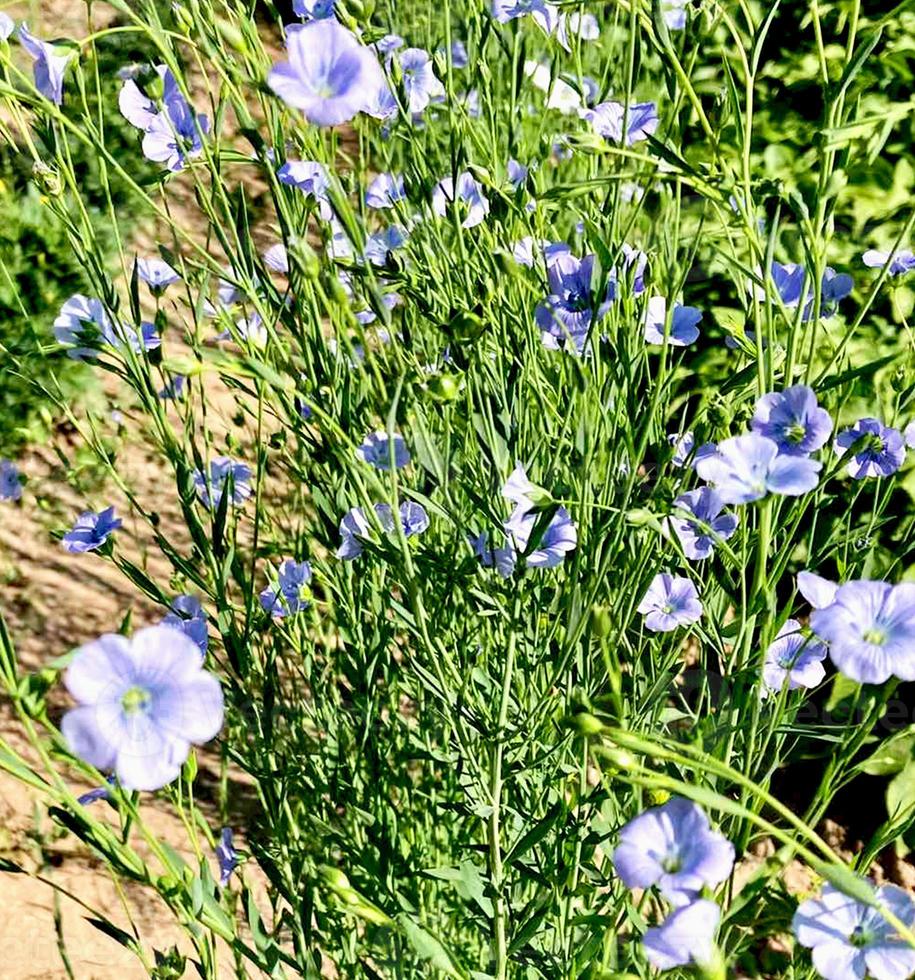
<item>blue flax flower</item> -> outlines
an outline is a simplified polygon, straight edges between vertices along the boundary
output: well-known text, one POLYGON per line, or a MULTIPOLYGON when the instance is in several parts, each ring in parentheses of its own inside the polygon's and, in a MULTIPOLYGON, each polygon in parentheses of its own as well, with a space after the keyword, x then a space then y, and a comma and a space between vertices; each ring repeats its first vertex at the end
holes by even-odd
POLYGON ((803 634, 799 621, 788 619, 766 651, 762 674, 763 685, 760 696, 765 697, 771 692, 780 692, 786 685, 789 690, 816 687, 825 677, 824 661, 827 653, 826 648, 822 643, 803 634))
POLYGON ((683 30, 686 25, 687 16, 686 9, 688 0, 662 0, 661 5, 661 10, 665 23, 669 30, 683 30))
POLYGON ((114 332, 110 320, 100 300, 76 294, 65 302, 53 324, 54 335, 58 342, 67 347, 67 356, 73 359, 83 360, 97 357, 101 345, 114 343, 114 332))
POLYGON ((654 632, 668 632, 697 621, 701 618, 703 610, 695 585, 690 579, 668 573, 659 573, 654 578, 636 610, 645 617, 644 624, 647 629, 654 632))
POLYGON ((859 683, 880 684, 893 675, 903 680, 915 680, 915 583, 901 583, 894 586, 881 581, 857 580, 838 586, 832 604, 812 611, 809 624, 817 636, 828 643, 830 658, 844 675, 859 683))
POLYGON ((482 565, 487 568, 495 567, 502 578, 509 578, 514 572, 516 561, 516 552, 514 547, 509 541, 503 547, 492 547, 488 540, 488 532, 482 531, 478 535, 470 537, 470 543, 475 555, 479 558, 482 565))
POLYGON ((310 583, 312 576, 311 566, 308 561, 298 562, 288 558, 279 566, 277 582, 264 589, 260 594, 259 598, 262 608, 275 618, 279 619, 298 614, 308 608, 311 598, 310 583))
POLYGON ((458 175, 456 183, 452 177, 446 177, 439 181, 433 192, 432 201, 433 212, 440 217, 445 217, 452 206, 460 207, 464 216, 462 226, 469 229, 481 223, 489 212, 489 202, 480 184, 467 170, 458 175))
POLYGON ((613 142, 631 146, 646 139, 657 130, 659 119, 656 105, 652 102, 630 104, 627 111, 621 103, 610 101, 596 105, 593 109, 583 111, 582 116, 592 127, 596 133, 613 142), (626 128, 625 139, 623 134, 624 116, 626 128))
POLYGON ((14 501, 18 501, 22 495, 21 477, 18 469, 11 461, 4 459, 0 459, 0 500, 14 501))
POLYGON ((79 704, 62 719, 61 731, 72 753, 101 770, 113 770, 123 789, 153 791, 177 779, 192 744, 205 744, 219 733, 223 720, 223 697, 218 679, 203 670, 197 646, 179 631, 164 626, 152 626, 136 632, 131 638, 111 633, 79 648, 63 679, 69 692, 79 704))
POLYGON ((386 84, 383 72, 374 52, 335 19, 327 18, 287 29, 287 48, 289 60, 276 65, 269 74, 267 82, 276 95, 292 107, 302 110, 308 121, 320 126, 333 126, 347 122, 366 108, 379 89, 386 84))
POLYGON ((708 442, 696 448, 694 434, 690 431, 680 434, 672 434, 668 436, 668 440, 675 450, 670 462, 677 468, 682 468, 689 461, 692 466, 701 459, 713 455, 718 451, 714 443, 708 442))
POLYGON ((277 171, 277 177, 279 182, 296 188, 308 196, 312 196, 317 203, 320 216, 325 220, 330 220, 335 216, 328 196, 329 182, 327 172, 323 165, 315 161, 303 160, 291 160, 283 164, 277 171))
POLYGON ((305 20, 318 20, 330 18, 335 16, 335 4, 336 0, 293 0, 293 10, 296 15, 305 20))
POLYGON ((405 441, 401 435, 395 432, 390 440, 386 431, 380 430, 367 435, 361 445, 356 451, 357 458, 372 465, 381 470, 391 470, 392 455, 394 468, 399 469, 407 465, 410 460, 410 454, 405 441))
MULTIPOLYGON (((915 972, 915 950, 897 932, 881 913, 880 908, 862 903, 827 884, 819 897, 808 899, 798 907, 793 920, 793 930, 799 944, 811 949, 813 964, 824 980, 863 980, 867 975, 879 980, 905 980, 915 972)), ((915 905, 910 895, 896 885, 884 885, 875 890, 875 900, 910 928, 915 922, 915 905)))
POLYGON ((219 456, 210 461, 208 474, 195 470, 193 480, 198 497, 204 505, 214 510, 218 509, 225 489, 231 482, 231 505, 238 506, 250 497, 252 490, 250 482, 252 474, 250 467, 229 457, 219 456))
POLYGON ((869 250, 865 252, 862 258, 865 265, 872 268, 881 268, 889 263, 888 276, 893 277, 905 274, 915 269, 915 253, 908 249, 897 251, 893 253, 875 250, 869 250))
POLYGON ((155 295, 163 293, 168 286, 180 279, 179 275, 166 261, 156 258, 139 258, 137 262, 137 274, 139 279, 147 284, 155 295))
POLYGON ((404 247, 409 237, 405 229, 399 225, 392 225, 387 228, 370 234, 367 239, 364 251, 364 258, 375 266, 382 267, 387 264, 390 253, 404 247))
POLYGON ((739 504, 761 499, 769 493, 792 496, 798 496, 813 490, 817 485, 821 463, 802 456, 779 455, 777 443, 755 432, 723 440, 718 446, 715 455, 698 460, 695 469, 701 479, 713 484, 725 503, 739 504))
POLYGON ((723 503, 716 491, 706 486, 680 495, 674 501, 674 515, 667 520, 676 534, 686 557, 693 560, 704 560, 710 556, 716 544, 731 537, 738 526, 738 518, 736 514, 722 513, 723 503))
POLYGON ((751 425, 753 431, 775 442, 781 455, 806 455, 819 449, 828 441, 833 427, 832 419, 826 410, 818 406, 816 395, 810 387, 796 384, 782 391, 765 394, 757 401, 751 425))
POLYGON ((675 303, 671 316, 669 331, 665 339, 665 326, 667 315, 667 302, 664 296, 653 296, 648 301, 644 316, 644 334, 647 344, 662 345, 666 342, 672 346, 687 346, 695 342, 699 335, 698 324, 702 318, 702 312, 696 308, 675 303))
POLYGON ((0 11, 0 40, 6 40, 11 36, 15 29, 15 23, 11 17, 4 12, 0 11))
POLYGON ((547 269, 550 294, 535 310, 535 320, 540 329, 543 344, 550 349, 565 349, 578 354, 583 352, 592 324, 603 318, 611 305, 613 284, 609 283, 603 299, 596 297, 593 291, 598 285, 595 281, 595 255, 586 255, 581 260, 569 252, 558 252, 550 258, 547 269))
POLYGON ((507 168, 507 175, 508 181, 512 188, 516 189, 523 185, 527 179, 530 169, 513 158, 508 161, 507 168))
POLYGON ((443 100, 445 96, 444 86, 434 73, 434 66, 431 58, 425 50, 417 48, 408 48, 398 54, 397 58, 402 74, 402 82, 407 99, 408 112, 415 116, 421 114, 431 102, 443 100))
POLYGON ((33 71, 35 86, 41 94, 58 105, 63 102, 63 82, 65 70, 73 56, 73 52, 63 53, 54 45, 33 36, 23 23, 18 32, 21 44, 34 61, 33 71))
POLYGON ((832 604, 835 600, 838 584, 814 573, 805 570, 798 573, 796 578, 798 591, 809 603, 813 609, 820 609, 825 608, 832 604))
POLYGON ((720 919, 720 909, 714 902, 704 899, 699 899, 672 912, 660 926, 647 929, 643 937, 643 946, 647 959, 656 969, 665 970, 696 964, 702 967, 711 965, 716 955, 715 936, 720 919))
POLYGON ((380 173, 373 179, 366 191, 365 198, 367 206, 376 209, 384 209, 391 208, 406 198, 403 176, 386 173, 380 173))
MULTIPOLYGON (((577 529, 565 507, 559 506, 556 510, 536 546, 524 559, 528 567, 545 568, 557 567, 564 559, 565 555, 577 546, 577 529)), ((517 552, 524 553, 529 546, 531 535, 537 524, 540 514, 530 509, 530 505, 526 503, 519 503, 505 523, 505 531, 510 537, 517 552)))
POLYGON ((862 418, 850 427, 839 433, 834 442, 834 450, 838 456, 844 456, 854 447, 845 471, 852 477, 859 480, 869 477, 884 477, 895 473, 904 462, 906 453, 904 438, 898 430, 884 425, 875 418, 862 418))
POLYGON ((220 872, 219 884, 222 889, 226 888, 232 875, 239 863, 239 855, 234 846, 232 829, 226 826, 222 831, 215 849, 220 872))
POLYGON ((187 594, 183 594, 176 597, 171 604, 170 611, 161 621, 160 625, 167 626, 181 631, 193 641, 200 651, 201 659, 205 656, 208 648, 208 625, 206 615, 199 600, 194 596, 187 594))
POLYGON ((500 23, 506 23, 517 18, 530 15, 542 30, 551 35, 559 25, 559 11, 554 5, 543 0, 492 0, 491 12, 494 19, 500 23))
POLYGON ((122 526, 122 521, 115 517, 114 507, 109 507, 97 513, 89 511, 80 514, 74 524, 72 529, 65 534, 61 541, 62 547, 70 553, 79 554, 97 550, 106 542, 111 534, 122 526))
POLYGON ((612 856, 615 871, 629 889, 645 889, 655 884, 663 896, 676 907, 688 906, 706 886, 715 886, 726 880, 732 871, 735 855, 733 845, 719 833, 711 829, 706 814, 697 804, 675 796, 664 805, 647 810, 626 824, 620 832, 620 841, 612 856))
POLYGON ((451 47, 451 52, 452 68, 459 70, 465 68, 469 63, 469 57, 464 42, 460 40, 453 40, 451 47))

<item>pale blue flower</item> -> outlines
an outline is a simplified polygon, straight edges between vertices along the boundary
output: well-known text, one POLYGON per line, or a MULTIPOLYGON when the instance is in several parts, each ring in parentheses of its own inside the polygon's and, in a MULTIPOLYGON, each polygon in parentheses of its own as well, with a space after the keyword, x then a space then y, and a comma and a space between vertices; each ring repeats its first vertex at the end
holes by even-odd
POLYGON ((730 513, 722 513, 723 503, 715 490, 704 487, 680 495, 674 501, 673 514, 668 520, 669 525, 675 532, 686 557, 693 560, 704 560, 710 556, 715 546, 733 535, 738 525, 738 516, 730 513))
POLYGON ((35 85, 39 92, 57 105, 61 105, 63 98, 63 81, 65 71, 75 52, 62 53, 61 49, 50 43, 33 36, 23 23, 19 29, 18 36, 23 47, 34 61, 33 71, 35 85))
POLYGON ((757 401, 751 425, 753 431, 774 441, 782 455, 806 455, 822 448, 828 440, 833 428, 832 419, 826 410, 818 406, 815 392, 809 386, 795 385, 778 392, 765 394, 757 401))
POLYGON ((610 101, 596 105, 593 109, 585 110, 581 116, 589 122, 596 133, 611 141, 629 146, 646 139, 657 130, 659 120, 656 104, 651 102, 629 104, 628 111, 621 103, 610 101), (625 141, 623 135, 624 116, 626 128, 625 141))
POLYGON ((169 613, 162 619, 160 624, 180 631, 190 638, 199 649, 202 658, 207 652, 209 639, 207 618, 200 602, 196 597, 188 594, 183 594, 178 596, 172 601, 169 613))
POLYGON ((356 451, 356 457, 380 470, 391 470, 392 456, 394 469, 399 469, 407 465, 410 460, 410 454, 405 441, 400 434, 394 433, 390 440, 387 431, 379 430, 367 435, 356 451))
POLYGON ((467 170, 458 175, 455 190, 455 180, 451 177, 445 177, 437 184, 432 196, 432 207, 435 214, 441 217, 445 217, 451 206, 458 205, 464 215, 463 228, 472 228, 484 220, 489 211, 489 203, 480 184, 467 170))
POLYGON ((805 456, 781 455, 775 442, 754 432, 721 441, 715 454, 696 461, 695 469, 700 478, 713 484, 724 502, 733 504, 746 503, 763 498, 769 493, 791 496, 802 495, 816 488, 822 464, 805 456))
POLYGON ((839 433, 834 442, 834 450, 840 458, 851 452, 851 456, 845 471, 856 480, 872 477, 886 477, 896 472, 905 460, 906 451, 903 435, 896 429, 882 424, 879 420, 872 418, 862 418, 850 427, 839 433))
POLYGON ((15 23, 13 20, 7 13, 0 11, 0 40, 7 40, 12 34, 15 29, 15 23))
POLYGON ((293 10, 296 15, 305 20, 317 20, 335 17, 335 4, 336 0, 293 0, 293 10))
POLYGON ((157 295, 162 293, 171 284, 181 279, 179 275, 166 261, 156 258, 138 258, 137 263, 137 274, 139 279, 147 284, 153 293, 157 295))
POLYGON ((676 907, 684 907, 691 903, 706 886, 713 887, 726 880, 733 869, 735 854, 733 845, 719 833, 711 829, 707 816, 697 804, 680 797, 674 797, 664 804, 646 811, 625 825, 620 833, 620 841, 613 854, 612 859, 616 872, 629 889, 645 889, 655 885, 664 897, 676 907))
POLYGON ((491 13, 496 22, 505 23, 517 18, 530 15, 546 34, 552 34, 558 26, 560 17, 558 9, 546 0, 492 0, 491 13))
POLYGON ((595 275, 595 255, 587 255, 580 259, 568 252, 558 252, 548 262, 547 270, 550 294, 535 310, 535 320, 541 331, 542 342, 550 349, 565 349, 578 355, 583 352, 591 327, 607 313, 612 299, 613 282, 609 282, 603 297, 597 297, 594 292, 598 286, 595 275))
POLYGON ((0 500, 13 501, 21 500, 22 492, 21 478, 18 468, 10 461, 6 459, 0 459, 0 500))
POLYGON ((279 567, 276 581, 261 592, 259 597, 260 603, 264 610, 277 619, 293 616, 307 609, 311 602, 310 584, 312 576, 311 566, 308 561, 298 562, 288 558, 279 567))
POLYGON ((671 316, 670 328, 665 338, 665 326, 667 315, 667 302, 664 296, 653 296, 648 301, 644 315, 644 335, 647 343, 657 345, 669 344, 677 347, 687 346, 695 342, 699 336, 698 324, 702 318, 702 312, 696 308, 675 303, 671 316))
POLYGON ((647 929, 642 940, 643 948, 647 959, 657 970, 668 970, 693 964, 703 967, 711 966, 715 956, 715 936, 720 919, 720 909, 714 902, 704 899, 697 899, 687 906, 674 910, 661 925, 647 929))
POLYGON ((838 588, 838 584, 814 573, 805 570, 798 573, 796 579, 798 591, 806 599, 813 609, 822 609, 828 607, 834 602, 838 588))
POLYGON ((193 479, 195 488, 200 501, 207 507, 214 510, 219 508, 224 491, 229 487, 231 491, 230 505, 239 506, 249 498, 252 492, 251 482, 252 472, 248 465, 225 456, 218 456, 210 462, 207 475, 199 470, 194 471, 193 479))
POLYGON ((866 904, 846 895, 830 884, 826 884, 819 897, 808 899, 798 907, 793 920, 793 930, 799 945, 812 949, 812 959, 817 972, 826 980, 863 980, 867 976, 880 980, 907 980, 915 970, 915 949, 895 929, 880 911, 882 906, 910 929, 915 922, 915 908, 911 895, 895 885, 884 885, 874 890, 875 905, 866 904))
POLYGON ((364 109, 385 81, 383 72, 374 52, 363 44, 334 18, 326 18, 287 29, 287 49, 289 60, 276 65, 270 72, 267 81, 271 89, 290 106, 302 110, 308 121, 320 126, 332 126, 347 122, 364 109))
POLYGON ((227 887, 231 876, 239 863, 239 855, 234 846, 232 829, 226 826, 222 831, 215 849, 220 871, 219 884, 222 889, 227 887))
POLYGON ((825 679, 824 661, 827 654, 826 647, 816 639, 804 635, 799 622, 789 618, 779 631, 775 639, 767 649, 762 671, 763 685, 760 692, 763 698, 786 687, 790 690, 815 687, 825 679))
POLYGON ((374 178, 366 191, 365 200, 367 206, 376 209, 385 209, 394 207, 398 202, 405 200, 406 196, 403 176, 381 173, 374 178))
POLYGON ((865 252, 862 258, 865 265, 872 268, 881 268, 889 264, 888 277, 894 277, 905 274, 915 269, 915 253, 905 248, 894 253, 875 250, 869 250, 865 252))
POLYGON ((405 229, 399 225, 393 225, 371 234, 367 237, 364 253, 364 258, 375 266, 381 267, 387 264, 390 253, 403 247, 408 240, 409 236, 405 229))
POLYGON ((645 617, 644 622, 646 629, 655 632, 670 632, 682 625, 688 625, 699 620, 702 615, 703 609, 696 587, 690 579, 664 572, 656 574, 636 610, 645 617))
POLYGON ((445 98, 445 88, 435 74, 432 59, 426 51, 416 48, 408 48, 397 55, 402 75, 402 83, 407 99, 408 111, 414 116, 422 113, 431 102, 445 98))
POLYGON ((179 631, 160 625, 140 630, 131 637, 109 634, 79 648, 64 677, 66 687, 79 705, 65 714, 60 729, 72 753, 100 770, 112 770, 123 789, 154 791, 177 779, 192 744, 202 745, 216 736, 223 724, 223 697, 218 679, 203 670, 197 646, 179 631))
MULTIPOLYGON (((575 549, 577 542, 577 529, 568 512, 564 507, 559 505, 533 549, 525 555, 525 562, 529 567, 540 568, 552 568, 558 566, 569 552, 575 549)), ((531 536, 536 527, 541 516, 539 512, 531 511, 529 503, 523 502, 518 504, 504 526, 506 534, 510 538, 517 553, 522 554, 528 551, 531 536)))

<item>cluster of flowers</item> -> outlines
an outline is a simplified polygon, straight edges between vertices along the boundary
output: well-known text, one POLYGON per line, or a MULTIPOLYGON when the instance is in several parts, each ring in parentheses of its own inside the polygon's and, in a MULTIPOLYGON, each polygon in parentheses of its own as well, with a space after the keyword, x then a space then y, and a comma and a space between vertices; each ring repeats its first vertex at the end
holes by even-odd
MULTIPOLYGON (((708 976, 721 975, 715 939, 721 917, 719 904, 703 896, 703 890, 716 888, 732 874, 735 857, 733 845, 710 827, 707 816, 697 804, 676 796, 662 805, 645 811, 623 827, 613 857, 614 868, 625 886, 631 889, 655 888, 673 909, 660 925, 646 929, 641 941, 648 961, 660 971, 695 964, 708 976)), ((828 884, 820 895, 800 903, 793 920, 793 930, 798 943, 812 950, 813 963, 825 980, 848 980, 868 975, 885 980, 905 980, 915 972, 915 951, 880 911, 887 910, 909 929, 915 924, 915 899, 898 886, 885 885, 875 890, 870 905, 850 897, 828 884)))

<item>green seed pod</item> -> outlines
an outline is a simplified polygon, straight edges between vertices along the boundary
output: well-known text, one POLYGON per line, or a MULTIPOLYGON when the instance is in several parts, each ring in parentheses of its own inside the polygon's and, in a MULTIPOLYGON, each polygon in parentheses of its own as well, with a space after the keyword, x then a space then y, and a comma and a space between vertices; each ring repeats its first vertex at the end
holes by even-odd
POLYGON ((454 401, 460 397, 460 383, 454 376, 447 374, 433 376, 428 383, 428 389, 433 398, 439 401, 454 401))
POLYGON ((594 637, 604 637, 609 636, 612 630, 612 621, 607 606, 596 604, 591 608, 590 620, 591 632, 594 637))

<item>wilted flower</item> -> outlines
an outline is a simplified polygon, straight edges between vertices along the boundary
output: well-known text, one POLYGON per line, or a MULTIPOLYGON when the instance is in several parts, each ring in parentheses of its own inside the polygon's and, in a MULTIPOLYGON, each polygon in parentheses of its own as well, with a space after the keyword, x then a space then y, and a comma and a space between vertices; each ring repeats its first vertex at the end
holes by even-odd
POLYGON ((67 712, 60 728, 72 752, 94 767, 114 771, 121 786, 128 790, 156 790, 177 779, 192 744, 203 744, 217 735, 223 723, 223 697, 218 679, 203 670, 197 646, 179 631, 160 625, 139 630, 130 638, 110 633, 78 649, 64 677, 65 685, 79 706, 67 712))
POLYGON ((628 110, 620 103, 610 101, 596 105, 593 109, 585 110, 581 115, 592 127, 596 133, 611 141, 629 146, 646 139, 656 131, 659 121, 656 104, 652 102, 630 104, 628 110), (625 140, 623 134, 624 116, 626 129, 625 140))
POLYGON ((613 865, 626 887, 644 889, 656 884, 664 897, 676 907, 686 906, 695 899, 704 887, 717 885, 727 879, 733 867, 735 854, 733 845, 719 833, 711 830, 707 816, 697 804, 679 797, 674 797, 663 805, 648 810, 627 823, 620 833, 620 842, 613 854, 613 865))
POLYGON ((649 299, 644 313, 644 335, 647 343, 661 345, 666 342, 673 346, 687 346, 695 342, 699 335, 697 324, 702 320, 702 312, 696 308, 675 303, 671 316, 669 332, 665 338, 665 326, 667 315, 667 302, 664 296, 654 296, 649 299))
POLYGON ((21 498, 22 492, 21 480, 19 470, 11 461, 4 459, 0 459, 0 500, 17 501, 21 498))
POLYGON ((410 454, 405 441, 401 435, 396 433, 389 439, 387 432, 380 430, 367 435, 361 445, 356 451, 356 457, 382 470, 390 470, 392 457, 394 468, 399 469, 408 464, 410 460, 410 454))
POLYGON ((403 176, 385 173, 381 173, 374 178, 366 191, 365 197, 366 205, 371 208, 380 209, 392 208, 399 202, 406 198, 403 176))
POLYGON ((193 478, 196 491, 201 502, 207 507, 215 510, 219 508, 224 490, 229 488, 231 493, 230 504, 236 506, 242 504, 252 493, 250 482, 252 474, 250 467, 229 457, 219 456, 210 461, 208 475, 196 469, 193 478))
POLYGON ((453 177, 445 177, 437 184, 432 197, 432 207, 435 214, 441 217, 446 216, 450 207, 459 202, 465 214, 463 228, 471 228, 482 222, 489 212, 489 203, 480 184, 467 170, 458 175, 456 190, 453 177))
POLYGON ((697 899, 690 904, 672 912, 660 926, 647 929, 643 937, 643 946, 647 960, 658 970, 667 970, 696 963, 701 967, 710 965, 715 957, 715 936, 720 918, 720 909, 714 902, 704 899, 697 899))
POLYGON ((915 970, 915 949, 900 936, 879 910, 884 907, 906 926, 911 927, 915 921, 915 907, 911 896, 901 888, 890 884, 877 888, 874 893, 876 906, 862 903, 846 895, 831 885, 826 883, 820 896, 803 902, 798 908, 793 919, 793 930, 799 944, 811 948, 814 966, 825 980, 857 980, 869 976, 883 980, 906 980, 915 970))
POLYGON ((239 862, 239 855, 234 847, 232 830, 226 826, 222 831, 215 849, 220 871, 219 884, 222 889, 227 887, 231 876, 239 862))
POLYGON ((862 260, 866 266, 873 268, 886 266, 889 262, 888 276, 893 277, 907 273, 915 269, 915 253, 906 249, 893 253, 874 250, 869 250, 864 253, 862 260))
POLYGON ((717 543, 732 536, 739 524, 736 514, 722 514, 723 503, 715 490, 705 487, 679 495, 674 502, 674 515, 668 518, 668 522, 675 532, 687 559, 703 560, 709 557, 717 543))
POLYGON ((311 566, 308 561, 298 562, 288 558, 279 566, 276 583, 262 590, 259 597, 262 608, 275 618, 279 619, 294 615, 307 609, 311 600, 310 583, 312 576, 311 566))
POLYGON ((364 45, 335 19, 327 18, 288 28, 286 41, 289 60, 276 65, 270 72, 267 81, 271 89, 290 106, 302 110, 308 121, 320 126, 338 125, 348 121, 367 106, 378 89, 385 84, 384 74, 373 51, 364 45))
POLYGON ((59 53, 60 49, 54 45, 33 36, 23 23, 18 32, 21 44, 34 61, 33 71, 35 86, 41 94, 58 105, 63 102, 63 80, 65 71, 75 52, 59 53))
POLYGON ((806 455, 819 449, 827 442, 833 427, 832 419, 826 410, 818 406, 816 395, 812 388, 802 385, 795 385, 784 390, 763 395, 757 402, 751 425, 753 431, 774 441, 781 455, 806 455))
POLYGON ((161 621, 160 625, 179 630, 191 639, 199 649, 202 657, 207 653, 209 639, 207 618, 200 602, 196 597, 188 594, 183 594, 178 596, 172 601, 170 611, 161 621))
POLYGON ((822 663, 827 653, 825 646, 817 640, 803 635, 799 621, 788 619, 767 649, 762 672, 763 685, 760 696, 766 697, 768 693, 781 691, 786 685, 789 690, 815 687, 825 678, 825 669, 822 663))
POLYGON ((844 675, 859 683, 880 684, 893 675, 903 680, 915 680, 915 583, 901 583, 894 586, 880 581, 859 580, 846 583, 837 588, 833 602, 822 608, 814 609, 809 623, 817 636, 828 643, 830 658, 844 675))
POLYGON ((138 258, 137 263, 137 274, 139 279, 146 283, 154 294, 160 294, 171 284, 179 280, 180 276, 166 261, 156 258, 138 258))
POLYGON ((838 456, 844 456, 854 447, 852 457, 846 467, 847 473, 855 479, 889 476, 897 471, 905 460, 905 443, 902 435, 897 429, 885 426, 879 420, 872 418, 864 418, 859 420, 852 426, 839 433, 834 442, 834 450, 838 456))
POLYGON ((579 354, 583 352, 591 326, 605 315, 610 306, 613 284, 609 283, 602 299, 595 295, 595 255, 587 255, 580 260, 569 252, 558 252, 549 259, 547 268, 550 294, 535 310, 535 320, 541 331, 541 338, 545 346, 551 349, 566 349, 579 354))
POLYGON ((407 99, 408 110, 413 116, 422 113, 430 103, 444 98, 445 88, 435 74, 432 60, 427 52, 418 48, 407 48, 397 56, 402 74, 402 82, 407 99))
POLYGON ((654 578, 636 610, 645 616, 644 624, 647 629, 654 632, 668 632, 697 621, 701 618, 703 610, 695 585, 690 579, 668 573, 659 573, 654 578))
POLYGON ((394 54, 404 46, 404 40, 400 35, 392 34, 388 34, 376 41, 373 46, 378 53, 384 57, 387 65, 390 66, 391 61, 394 54))
POLYGON ((105 543, 111 534, 122 526, 122 521, 115 517, 114 507, 109 507, 98 513, 89 511, 81 513, 74 524, 72 529, 63 536, 61 543, 65 550, 74 554, 90 552, 98 549, 105 543))
POLYGON ((821 463, 804 456, 779 455, 777 443, 755 432, 721 441, 714 455, 697 460, 695 468, 700 478, 714 484, 723 502, 732 504, 745 503, 763 498, 770 492, 782 495, 799 496, 816 488, 821 463))

